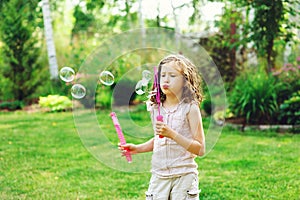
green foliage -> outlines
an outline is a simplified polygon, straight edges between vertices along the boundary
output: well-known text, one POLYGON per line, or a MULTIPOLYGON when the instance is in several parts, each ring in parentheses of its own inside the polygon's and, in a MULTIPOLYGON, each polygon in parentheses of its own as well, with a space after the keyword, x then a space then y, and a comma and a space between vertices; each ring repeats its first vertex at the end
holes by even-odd
POLYGON ((223 78, 227 82, 232 82, 235 78, 238 73, 242 68, 245 61, 244 57, 245 49, 246 49, 247 41, 243 39, 247 36, 248 28, 247 23, 243 17, 242 12, 237 9, 234 5, 229 4, 229 6, 225 3, 224 11, 222 16, 220 20, 215 21, 215 25, 220 31, 216 34, 207 38, 200 39, 200 44, 204 46, 210 53, 214 62, 218 68, 223 78), (238 61, 237 56, 238 52, 240 56, 238 61), (243 29, 243 31, 240 30, 243 29))
POLYGON ((96 99, 96 107, 100 108, 104 108, 109 109, 112 104, 112 91, 110 87, 108 87, 101 85, 101 86, 97 88, 96 99))
POLYGON ((292 3, 291 5, 298 6, 290 1, 289 1, 279 0, 270 1, 258 0, 254 0, 251 4, 255 11, 254 15, 254 19, 251 28, 252 31, 250 35, 250 39, 254 42, 256 48, 259 56, 267 58, 268 66, 267 72, 271 72, 271 68, 274 67, 274 63, 276 55, 276 53, 274 50, 274 45, 277 40, 283 41, 286 43, 293 39, 293 35, 292 28, 296 26, 295 23, 291 22, 289 18, 285 17, 288 13, 294 15, 292 11, 294 8, 290 9, 288 3, 292 3))
POLYGON ((5 93, 11 92, 10 94, 14 99, 19 101, 26 100, 35 92, 39 85, 41 85, 45 73, 42 73, 42 67, 39 62, 40 51, 37 34, 38 33, 37 29, 38 29, 36 20, 40 17, 40 10, 36 10, 37 6, 37 1, 31 1, 30 3, 20 0, 10 0, 2 6, 0 14, 0 40, 2 41, 3 47, 2 55, 4 58, 4 65, 0 70, 0 72, 6 79, 5 85, 12 87, 7 89, 5 93))
MULTIPOLYGON (((220 40, 218 46, 234 48, 235 47, 242 47, 242 51, 255 50, 259 57, 264 59, 266 61, 267 71, 270 73, 275 64, 275 59, 278 54, 278 46, 285 46, 288 42, 296 44, 299 40, 295 36, 295 30, 299 29, 299 24, 295 23, 299 17, 298 6, 297 1, 291 0, 275 0, 271 1, 259 0, 246 1, 236 0, 211 0, 209 1, 225 2, 225 8, 224 13, 222 16, 221 20, 216 21, 216 25, 220 28, 220 33, 224 38, 224 40, 220 40), (241 31, 236 36, 232 35, 233 32, 228 31, 232 21, 237 25, 237 31, 241 31), (253 45, 254 49, 246 49, 249 44, 253 45), (254 11, 254 19, 250 16, 251 11, 254 11), (245 13, 242 16, 241 13, 245 13)), ((229 57, 225 57, 227 60, 229 57)))
POLYGON ((21 109, 24 107, 24 102, 22 101, 3 101, 5 102, 1 102, 0 105, 0 110, 4 109, 4 110, 6 109, 12 111, 16 110, 21 109))
POLYGON ((71 87, 71 85, 70 83, 66 83, 61 80, 53 80, 47 79, 43 85, 43 87, 39 87, 37 90, 36 94, 39 94, 39 96, 46 96, 51 94, 55 94, 63 96, 67 96, 70 98, 72 98, 70 91, 71 87))
POLYGON ((78 34, 81 31, 88 31, 88 30, 92 25, 94 23, 95 19, 92 13, 87 13, 83 12, 81 7, 78 5, 76 5, 75 8, 75 10, 73 14, 75 19, 75 23, 72 31, 72 35, 78 34))
MULTIPOLYGON (((80 83, 81 84, 86 88, 89 88, 86 91, 86 95, 84 97, 84 101, 81 101, 82 105, 86 108, 94 108, 95 106, 96 100, 96 96, 93 90, 94 90, 96 80, 87 76, 88 77, 83 78, 80 83)), ((79 75, 78 73, 77 75, 79 75)))
MULTIPOLYGON (((117 83, 120 79, 124 78, 123 76, 128 73, 135 67, 141 66, 143 56, 138 54, 139 53, 132 52, 127 54, 126 54, 119 57, 112 63, 110 67, 110 71, 114 74, 115 78, 115 82, 117 83)), ((130 76, 129 78, 132 80, 136 79, 141 77, 141 75, 137 73, 136 72, 135 76, 130 76)))
MULTIPOLYGON (((13 84, 10 80, 10 79, 6 77, 1 73, 3 68, 5 68, 6 67, 4 63, 5 62, 1 62, 3 57, 0 56, 0 62, 0 66, 2 66, 0 69, 0 101, 6 101, 14 98, 14 95, 12 90, 13 86, 13 84)), ((0 54, 1 56, 1 47, 0 49, 0 54)))
POLYGON ((239 29, 243 23, 245 23, 244 18, 243 20, 242 12, 238 11, 234 5, 232 5, 228 6, 227 3, 224 8, 224 12, 222 16, 221 20, 215 22, 216 27, 220 28, 220 33, 223 37, 221 41, 220 41, 222 46, 224 47, 228 47, 230 50, 235 49, 241 45, 240 36, 244 34, 244 33, 239 30, 239 29))
POLYGON ((284 101, 280 106, 280 112, 279 117, 280 123, 287 124, 296 125, 300 125, 300 89, 299 91, 292 94, 292 97, 284 101))
POLYGON ((232 68, 230 64, 230 53, 231 51, 229 47, 223 45, 222 41, 224 41, 224 36, 218 34, 214 36, 207 38, 201 40, 200 43, 207 51, 211 52, 210 54, 214 63, 216 64, 221 75, 226 82, 232 82, 234 79, 237 72, 237 70, 232 68))
POLYGON ((283 3, 281 0, 273 2, 272 1, 254 0, 253 4, 255 11, 255 15, 252 28, 252 32, 251 39, 253 40, 258 51, 258 55, 263 56, 267 55, 268 62, 271 62, 271 66, 275 66, 273 61, 275 56, 275 52, 273 51, 274 41, 278 36, 280 31, 279 27, 283 18, 283 3))
POLYGON ((297 62, 296 61, 289 63, 286 64, 278 69, 274 69, 272 74, 276 77, 281 81, 287 83, 293 88, 295 88, 294 92, 300 89, 299 81, 300 73, 300 55, 297 62))
POLYGON ((101 0, 102 1, 96 0, 86 0, 86 1, 81 1, 76 5, 74 9, 73 16, 75 20, 72 31, 72 37, 81 33, 88 33, 91 35, 96 32, 98 31, 97 28, 96 23, 97 25, 96 17, 97 17, 96 13, 104 6, 105 2, 101 0), (84 5, 83 6, 83 2, 86 4, 84 5))
POLYGON ((234 117, 234 114, 230 111, 231 110, 227 108, 225 111, 221 110, 220 111, 216 111, 213 116, 213 119, 216 121, 221 120, 219 121, 223 121, 227 118, 231 118, 234 117))
POLYGON ((248 123, 262 123, 272 123, 272 116, 276 111, 278 107, 277 102, 277 89, 278 85, 274 77, 266 74, 262 72, 251 72, 247 73, 244 73, 238 77, 235 81, 233 89, 229 95, 229 107, 235 116, 240 117, 244 117, 248 123))
POLYGON ((55 112, 60 111, 64 111, 69 110, 72 108, 72 104, 71 100, 67 97, 65 96, 53 95, 49 95, 46 97, 40 97, 39 100, 39 104, 41 108, 44 108, 51 109, 49 110, 55 112))
POLYGON ((212 115, 213 113, 214 106, 212 101, 210 100, 212 99, 205 99, 201 104, 201 108, 204 110, 207 115, 212 115))
POLYGON ((300 58, 299 56, 299 61, 294 60, 293 62, 285 64, 285 65, 278 69, 274 69, 272 75, 276 78, 279 85, 277 96, 277 100, 278 104, 280 104, 291 97, 293 93, 296 93, 299 89, 300 91, 300 78, 299 80, 300 74, 300 58))

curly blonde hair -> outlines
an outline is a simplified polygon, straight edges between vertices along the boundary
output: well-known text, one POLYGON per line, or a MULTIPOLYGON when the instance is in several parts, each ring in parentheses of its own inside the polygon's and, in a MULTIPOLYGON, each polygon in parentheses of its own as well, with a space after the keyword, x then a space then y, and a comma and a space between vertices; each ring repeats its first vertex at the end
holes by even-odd
MULTIPOLYGON (((159 88, 160 86, 160 75, 162 66, 167 63, 174 62, 176 69, 177 70, 184 76, 187 83, 183 88, 182 100, 186 103, 189 103, 193 101, 197 102, 199 104, 201 103, 203 99, 202 86, 202 81, 201 77, 200 77, 196 67, 189 59, 182 55, 178 55, 172 54, 165 57, 159 62, 158 69, 158 76, 159 88)), ((160 90, 160 99, 162 103, 166 99, 166 95, 160 90)), ((154 104, 158 104, 157 103, 155 96, 151 96, 150 101, 154 103, 154 104)))

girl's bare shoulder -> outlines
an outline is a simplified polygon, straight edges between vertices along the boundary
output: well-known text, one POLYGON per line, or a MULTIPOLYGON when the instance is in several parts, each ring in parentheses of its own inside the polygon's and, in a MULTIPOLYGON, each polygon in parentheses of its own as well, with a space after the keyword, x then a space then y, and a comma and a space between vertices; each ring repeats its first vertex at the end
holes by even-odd
POLYGON ((189 109, 189 114, 193 116, 194 115, 198 115, 200 113, 200 109, 198 104, 195 102, 193 103, 191 103, 190 110, 189 109))

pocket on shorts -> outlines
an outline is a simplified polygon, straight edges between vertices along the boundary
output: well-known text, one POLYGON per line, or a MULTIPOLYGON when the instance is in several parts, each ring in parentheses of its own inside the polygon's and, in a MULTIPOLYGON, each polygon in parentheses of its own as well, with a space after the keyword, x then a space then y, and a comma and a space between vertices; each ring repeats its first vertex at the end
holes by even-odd
POLYGON ((201 191, 198 187, 199 187, 198 178, 196 174, 192 174, 194 175, 194 179, 190 188, 189 189, 188 191, 187 189, 187 199, 190 200, 199 200, 199 195, 201 191))
POLYGON ((146 197, 146 200, 153 200, 153 194, 149 192, 147 192, 145 193, 146 197))
POLYGON ((188 190, 187 193, 187 200, 198 200, 199 198, 199 194, 201 191, 202 190, 194 189, 192 190, 188 190))

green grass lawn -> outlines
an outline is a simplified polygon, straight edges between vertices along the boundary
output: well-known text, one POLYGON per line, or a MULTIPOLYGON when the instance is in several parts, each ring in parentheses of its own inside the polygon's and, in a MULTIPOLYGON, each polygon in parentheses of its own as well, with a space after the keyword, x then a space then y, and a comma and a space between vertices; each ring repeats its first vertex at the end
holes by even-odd
MULTIPOLYGON (((144 193, 147 189, 150 173, 128 173, 115 170, 108 167, 97 160, 89 153, 83 145, 75 127, 72 112, 50 113, 39 113, 13 112, 11 113, 0 113, 0 199, 75 199, 99 199, 103 200, 122 199, 144 199, 144 193)), ((300 183, 300 158, 300 147, 299 143, 300 135, 292 134, 278 134, 274 132, 264 132, 252 131, 240 132, 229 127, 225 127, 220 138, 212 151, 203 158, 197 158, 201 191, 201 199, 273 199, 284 200, 299 199, 300 183)), ((114 130, 107 112, 97 112, 98 119, 104 120, 109 132, 114 130)), ((140 116, 133 116, 138 120, 140 116)), ((140 117, 141 122, 146 119, 140 117)))

